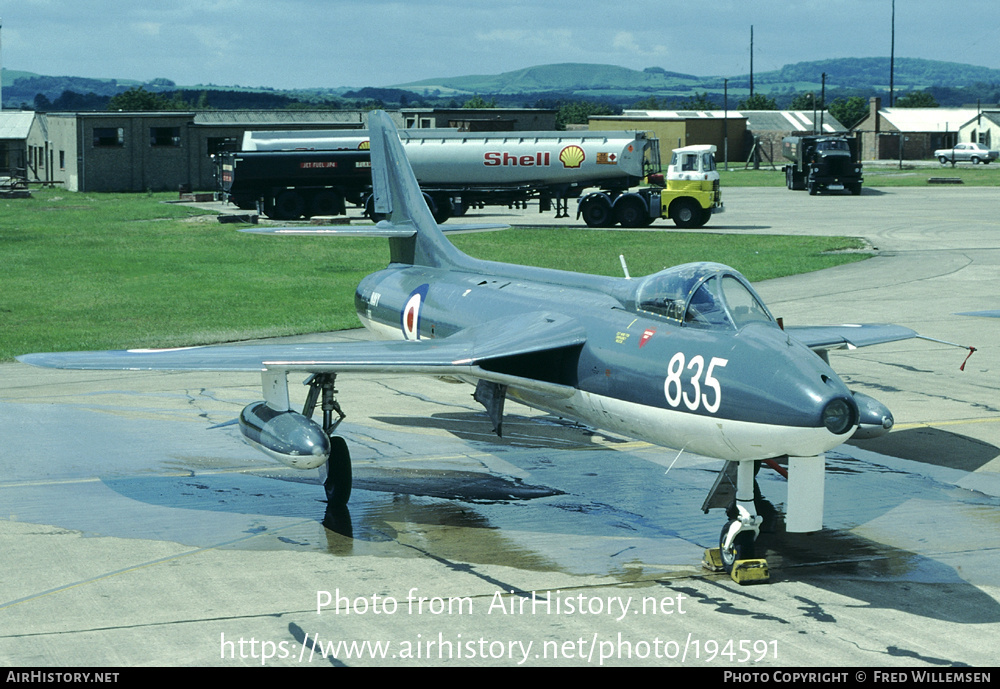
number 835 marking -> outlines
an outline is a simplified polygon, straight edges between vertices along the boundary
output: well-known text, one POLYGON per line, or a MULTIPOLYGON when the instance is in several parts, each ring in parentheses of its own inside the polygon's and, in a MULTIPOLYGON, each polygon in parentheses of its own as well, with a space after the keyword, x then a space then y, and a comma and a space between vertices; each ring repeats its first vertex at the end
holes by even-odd
POLYGON ((668 365, 668 374, 663 385, 667 403, 672 407, 679 407, 682 401, 687 409, 694 411, 701 405, 708 413, 716 413, 720 407, 722 394, 720 383, 712 374, 716 367, 725 367, 729 360, 713 356, 705 371, 705 359, 700 355, 696 355, 685 365, 686 358, 683 352, 677 352, 671 359, 668 365), (681 375, 685 368, 694 372, 690 380, 691 390, 684 390, 681 375), (715 391, 711 395, 708 390, 715 391), (704 379, 701 378, 704 371, 704 379))

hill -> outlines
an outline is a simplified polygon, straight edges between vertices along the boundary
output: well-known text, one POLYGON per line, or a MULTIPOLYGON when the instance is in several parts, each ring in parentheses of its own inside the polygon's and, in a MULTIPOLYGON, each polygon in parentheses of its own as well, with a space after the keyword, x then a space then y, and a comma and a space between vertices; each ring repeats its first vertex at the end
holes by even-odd
MULTIPOLYGON (((471 75, 433 78, 382 88, 325 88, 286 90, 235 86, 201 85, 179 86, 164 77, 144 83, 122 80, 47 76, 21 71, 3 70, 3 99, 8 108, 21 106, 58 110, 103 110, 111 97, 136 86, 195 104, 191 107, 259 109, 298 107, 336 108, 417 106, 428 107, 459 107, 473 95, 481 95, 503 107, 556 107, 567 102, 586 100, 617 108, 640 106, 649 108, 722 107, 724 89, 728 87, 731 107, 749 94, 750 75, 702 76, 678 73, 654 66, 641 71, 612 65, 567 63, 531 67, 492 75, 471 75)), ((754 75, 755 92, 774 98, 779 107, 787 107, 797 94, 819 92, 825 72, 827 99, 887 95, 889 78, 889 58, 873 57, 802 62, 754 75)), ((926 89, 941 106, 959 106, 980 101, 984 106, 1000 104, 1000 70, 970 65, 913 58, 895 59, 895 94, 926 89)))
MULTIPOLYGON (((700 91, 718 97, 726 86, 724 77, 679 74, 654 66, 641 71, 616 66, 568 63, 533 67, 499 74, 433 78, 395 86, 429 96, 564 94, 569 97, 636 100, 653 96, 661 98, 688 98, 700 91)), ((858 95, 858 91, 873 95, 888 89, 890 58, 843 58, 839 59, 796 63, 777 70, 754 74, 755 90, 773 97, 790 99, 797 93, 820 90, 824 72, 828 95, 858 95)), ((991 94, 983 101, 997 103, 995 95, 1000 89, 1000 70, 963 64, 911 58, 896 58, 895 63, 895 85, 897 94, 905 91, 933 89, 946 94, 946 99, 965 98, 971 90, 991 94)), ((730 96, 741 97, 749 94, 750 74, 727 77, 730 96)))

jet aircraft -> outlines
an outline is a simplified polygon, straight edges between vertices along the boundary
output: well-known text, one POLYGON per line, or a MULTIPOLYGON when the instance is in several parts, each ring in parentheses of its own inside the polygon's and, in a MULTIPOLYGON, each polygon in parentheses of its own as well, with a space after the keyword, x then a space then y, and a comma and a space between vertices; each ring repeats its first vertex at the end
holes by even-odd
POLYGON ((337 229, 283 228, 245 230, 258 233, 388 237, 391 264, 363 279, 355 293, 355 307, 363 325, 382 339, 373 342, 201 347, 179 349, 33 354, 18 357, 31 365, 75 369, 260 371, 264 400, 247 405, 239 417, 240 430, 247 441, 268 455, 296 469, 327 467, 326 488, 331 506, 347 505, 351 490, 351 465, 346 441, 333 433, 344 416, 335 395, 335 376, 357 372, 401 373, 459 378, 475 385, 474 398, 483 405, 500 435, 506 398, 559 416, 662 446, 737 463, 735 499, 720 537, 721 560, 728 572, 737 561, 752 558, 761 520, 754 505, 754 469, 759 460, 789 457, 789 492, 786 521, 789 531, 821 529, 825 453, 853 436, 870 437, 886 432, 893 424, 891 412, 871 397, 851 392, 827 363, 825 351, 915 337, 914 331, 890 324, 783 329, 747 280, 735 269, 716 263, 687 263, 641 278, 599 276, 473 259, 450 243, 430 213, 389 116, 379 111, 370 116, 374 208, 383 218, 374 226, 337 229), (308 397, 302 413, 291 409, 287 384, 288 373, 310 373, 308 397), (312 419, 318 404, 323 410, 322 424, 312 419))

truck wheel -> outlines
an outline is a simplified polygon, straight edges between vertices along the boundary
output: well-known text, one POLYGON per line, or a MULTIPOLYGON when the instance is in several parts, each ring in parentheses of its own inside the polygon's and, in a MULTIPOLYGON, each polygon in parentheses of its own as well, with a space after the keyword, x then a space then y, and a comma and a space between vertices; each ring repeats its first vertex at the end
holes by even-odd
POLYGON ((676 199, 670 207, 670 216, 677 227, 684 228, 694 228, 703 225, 702 217, 706 213, 694 199, 686 198, 676 199))
POLYGON ((586 224, 590 227, 609 227, 613 225, 612 210, 610 205, 603 197, 597 197, 584 201, 581 205, 580 212, 586 224))
POLYGON ((614 212, 616 221, 626 228, 634 228, 648 226, 651 219, 645 205, 642 200, 636 197, 630 197, 617 200, 614 206, 614 212))
POLYGON ((320 216, 339 215, 344 214, 345 210, 343 199, 333 191, 327 190, 317 192, 310 202, 310 214, 313 216, 320 216))
POLYGON ((386 219, 387 215, 374 212, 374 195, 369 195, 365 202, 365 216, 372 220, 372 222, 377 223, 382 220, 386 219))
POLYGON ((229 200, 241 210, 256 210, 256 199, 251 196, 243 195, 232 195, 229 200))
POLYGON ((287 190, 279 195, 275 200, 273 213, 275 219, 284 220, 290 220, 299 218, 303 213, 305 204, 303 198, 297 191, 291 190, 287 190))
POLYGON ((433 197, 425 193, 425 199, 430 210, 435 220, 438 224, 442 224, 448 220, 452 215, 453 211, 453 207, 450 197, 442 195, 437 195, 433 197))

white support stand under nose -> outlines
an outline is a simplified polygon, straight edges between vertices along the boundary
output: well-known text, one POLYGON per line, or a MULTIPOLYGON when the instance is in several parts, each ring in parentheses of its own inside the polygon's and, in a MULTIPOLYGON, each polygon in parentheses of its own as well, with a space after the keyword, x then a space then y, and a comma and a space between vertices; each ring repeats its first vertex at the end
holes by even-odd
POLYGON ((825 454, 811 457, 788 457, 788 495, 785 520, 787 532, 801 533, 821 530, 823 525, 825 466, 825 454))

